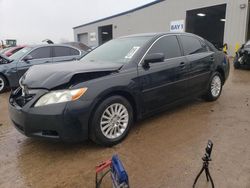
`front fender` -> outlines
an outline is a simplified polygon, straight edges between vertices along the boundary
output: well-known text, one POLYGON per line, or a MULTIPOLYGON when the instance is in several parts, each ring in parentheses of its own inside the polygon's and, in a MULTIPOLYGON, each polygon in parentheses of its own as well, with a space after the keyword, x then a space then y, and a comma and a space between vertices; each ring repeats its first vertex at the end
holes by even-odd
POLYGON ((2 74, 7 80, 10 87, 17 87, 19 85, 18 82, 17 74, 16 69, 16 63, 14 62, 10 62, 12 63, 1 65, 0 66, 0 74, 2 74))
POLYGON ((131 105, 135 107, 135 110, 138 117, 140 117, 141 111, 142 113, 141 106, 143 105, 139 105, 142 103, 141 98, 142 100, 141 93, 139 90, 132 90, 126 87, 121 86, 117 86, 108 89, 100 93, 93 101, 93 105, 94 107, 101 102, 107 98, 114 95, 120 95, 126 98, 131 104, 131 105))

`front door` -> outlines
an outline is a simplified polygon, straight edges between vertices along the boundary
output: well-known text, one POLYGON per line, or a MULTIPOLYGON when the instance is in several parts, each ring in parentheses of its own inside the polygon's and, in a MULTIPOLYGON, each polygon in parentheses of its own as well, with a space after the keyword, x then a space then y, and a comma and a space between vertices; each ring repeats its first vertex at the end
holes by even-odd
POLYGON ((178 40, 174 34, 169 36, 165 36, 159 39, 152 47, 147 54, 159 53, 163 53, 165 55, 165 59, 163 62, 153 63, 149 65, 149 68, 145 68, 141 66, 138 67, 139 72, 139 76, 141 80, 142 88, 142 92, 144 107, 144 113, 148 113, 164 106, 184 97, 186 94, 188 72, 189 68, 189 64, 186 59, 182 54, 178 40))

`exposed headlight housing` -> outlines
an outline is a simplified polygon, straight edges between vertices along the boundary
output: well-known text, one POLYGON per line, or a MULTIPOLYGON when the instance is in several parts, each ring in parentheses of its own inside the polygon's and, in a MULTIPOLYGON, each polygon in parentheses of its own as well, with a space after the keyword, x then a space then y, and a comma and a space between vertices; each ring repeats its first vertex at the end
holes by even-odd
POLYGON ((87 89, 88 88, 79 88, 81 89, 67 90, 63 90, 53 91, 48 93, 44 95, 36 102, 35 107, 38 107, 53 104, 62 103, 72 101, 74 101, 78 99, 86 93, 87 89))

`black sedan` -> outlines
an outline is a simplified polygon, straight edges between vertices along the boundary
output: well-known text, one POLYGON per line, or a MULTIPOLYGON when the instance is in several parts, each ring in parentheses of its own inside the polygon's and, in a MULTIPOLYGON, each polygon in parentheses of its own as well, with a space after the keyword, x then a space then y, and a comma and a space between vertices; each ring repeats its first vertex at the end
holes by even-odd
POLYGON ((153 114, 175 104, 190 98, 201 96, 208 101, 215 101, 221 94, 223 85, 229 75, 229 64, 224 54, 216 49, 211 43, 195 35, 184 33, 163 33, 159 34, 146 34, 129 36, 116 39, 106 43, 84 56, 80 62, 74 62, 57 65, 41 65, 33 66, 20 80, 21 87, 11 93, 9 101, 9 109, 12 122, 19 131, 27 136, 70 141, 81 141, 89 138, 101 145, 110 146, 118 143, 125 138, 134 121, 153 114))

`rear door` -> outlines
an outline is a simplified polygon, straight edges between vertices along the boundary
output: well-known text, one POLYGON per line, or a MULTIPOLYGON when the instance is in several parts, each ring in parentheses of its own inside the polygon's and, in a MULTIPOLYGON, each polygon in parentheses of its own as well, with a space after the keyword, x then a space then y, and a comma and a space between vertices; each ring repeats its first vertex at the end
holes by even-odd
POLYGON ((78 50, 74 48, 63 46, 54 46, 53 49, 53 62, 59 62, 70 61, 77 60, 80 56, 81 52, 78 50))
POLYGON ((198 94, 206 89, 208 83, 211 76, 214 63, 215 59, 214 54, 214 52, 209 51, 209 49, 206 45, 203 40, 195 36, 181 35, 180 37, 183 48, 184 54, 185 54, 187 59, 190 63, 190 68, 188 86, 188 90, 189 94, 198 94))
POLYGON ((141 80, 142 88, 142 92, 144 107, 144 113, 147 113, 162 107, 179 99, 185 96, 187 85, 187 80, 189 65, 182 53, 180 47, 178 39, 175 35, 171 35, 167 36, 164 36, 157 40, 150 49, 147 54, 160 53, 165 54, 165 60, 162 62, 150 64, 150 67, 147 69, 141 66, 138 67, 139 72, 139 76, 141 80))
POLYGON ((40 47, 33 50, 29 53, 17 63, 17 69, 18 77, 20 78, 31 66, 35 65, 51 63, 52 61, 52 48, 49 46, 45 46, 47 47, 40 47), (28 55, 32 57, 32 59, 28 61, 24 61, 25 57, 28 56, 28 55))

